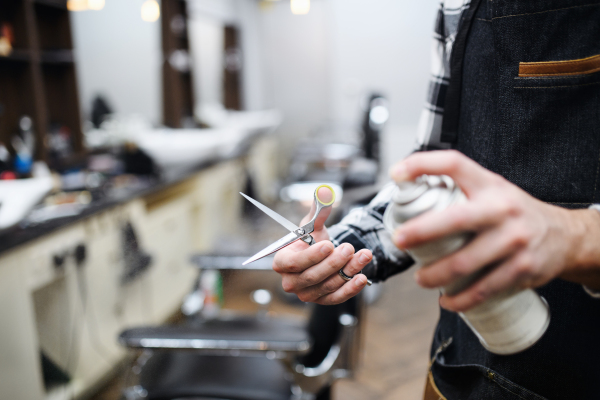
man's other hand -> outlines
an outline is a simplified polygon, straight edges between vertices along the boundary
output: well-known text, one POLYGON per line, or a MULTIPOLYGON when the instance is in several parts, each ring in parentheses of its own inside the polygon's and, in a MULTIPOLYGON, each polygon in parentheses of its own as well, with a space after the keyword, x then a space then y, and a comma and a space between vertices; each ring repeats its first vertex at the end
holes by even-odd
MULTIPOLYGON (((364 249, 356 253, 352 245, 345 243, 336 248, 331 242, 324 224, 332 209, 330 208, 323 210, 315 222, 315 231, 311 234, 317 243, 310 247, 300 239, 277 253, 274 260, 273 269, 282 276, 282 285, 284 290, 289 293, 295 293, 301 301, 329 305, 342 303, 359 293, 367 283, 367 279, 365 275, 359 273, 372 259, 371 251, 364 249), (353 276, 351 281, 346 282, 338 275, 338 271, 342 269, 347 276, 353 276)), ((318 197, 326 201, 330 200, 333 194, 326 188, 320 188, 318 197)), ((315 212, 314 203, 311 212, 301 221, 301 226, 309 222, 315 212)))
POLYGON ((595 288, 600 287, 600 213, 595 210, 569 210, 548 204, 536 199, 499 175, 493 173, 456 151, 434 151, 413 154, 390 169, 391 177, 397 181, 412 180, 423 174, 451 176, 469 199, 465 203, 453 205, 444 210, 427 212, 406 222, 395 231, 394 242, 400 249, 410 249, 453 233, 464 232, 476 232, 476 237, 460 250, 418 270, 414 276, 420 285, 427 288, 443 287, 488 265, 497 264, 495 268, 473 285, 453 296, 443 295, 440 299, 441 306, 452 311, 465 311, 500 293, 512 288, 533 288, 541 286, 558 277, 595 288))

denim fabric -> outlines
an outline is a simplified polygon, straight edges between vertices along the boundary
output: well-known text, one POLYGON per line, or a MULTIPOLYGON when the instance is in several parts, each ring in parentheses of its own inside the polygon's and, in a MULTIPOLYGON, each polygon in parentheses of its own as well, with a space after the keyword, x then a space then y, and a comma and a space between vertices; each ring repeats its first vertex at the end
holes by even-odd
POLYGON ((600 200, 599 168, 600 148, 600 73, 565 77, 518 78, 519 62, 553 61, 578 59, 600 54, 600 1, 571 0, 538 1, 526 0, 484 1, 474 21, 465 53, 459 135, 455 147, 488 168, 502 175, 539 199, 572 207, 583 207, 600 200))
MULTIPOLYGON (((600 148, 600 72, 580 76, 518 78, 519 62, 555 61, 578 59, 600 54, 600 2, 587 0, 482 0, 472 24, 466 44, 462 80, 460 116, 457 139, 453 146, 485 167, 502 175, 539 199, 571 208, 585 207, 600 200, 599 168, 600 148)), ((548 330, 539 342, 519 354, 501 357, 486 351, 457 314, 442 310, 432 349, 432 357, 441 343, 452 337, 452 343, 435 357, 432 370, 437 387, 450 400, 576 399, 581 400, 600 399, 600 301, 587 296, 580 286, 555 279, 537 291, 550 303, 551 321, 548 330)))

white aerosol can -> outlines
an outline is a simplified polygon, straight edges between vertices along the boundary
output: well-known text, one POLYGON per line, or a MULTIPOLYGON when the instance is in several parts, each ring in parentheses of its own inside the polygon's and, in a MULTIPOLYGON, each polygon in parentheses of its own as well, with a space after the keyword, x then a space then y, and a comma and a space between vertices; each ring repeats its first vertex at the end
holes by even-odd
MULTIPOLYGON (((524 350, 536 343, 544 334, 549 324, 550 316, 547 302, 532 289, 519 290, 515 289, 490 299, 468 311, 458 313, 475 334, 486 349, 493 353, 504 355, 513 354, 524 350)), ((432 176, 424 175, 411 182, 400 182, 384 215, 384 225, 391 234, 404 222, 425 212, 432 210, 442 210, 452 205, 466 201, 466 197, 449 176, 432 176)), ((470 232, 451 235, 406 251, 421 267, 425 267, 463 247, 473 236, 470 232)), ((450 295, 458 293, 472 284, 494 267, 490 266, 455 282, 441 290, 450 295)))

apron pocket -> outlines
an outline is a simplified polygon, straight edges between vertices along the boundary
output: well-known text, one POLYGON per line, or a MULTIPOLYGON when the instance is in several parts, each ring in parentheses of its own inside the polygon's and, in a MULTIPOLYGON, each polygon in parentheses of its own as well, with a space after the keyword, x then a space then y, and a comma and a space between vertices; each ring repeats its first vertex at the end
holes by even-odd
MULTIPOLYGON (((539 75, 522 75, 520 71, 534 71, 534 69, 522 69, 522 63, 520 63, 519 70, 519 76, 514 78, 514 89, 520 90, 531 89, 552 89, 556 90, 565 89, 573 89, 589 87, 592 91, 597 91, 600 84, 600 69, 593 72, 584 72, 575 74, 539 75)), ((600 56, 598 56, 598 62, 600 66, 600 56)), ((536 71, 542 71, 541 68, 536 71)))
POLYGON ((455 365, 451 365, 445 364, 443 350, 436 355, 430 368, 430 370, 433 375, 436 387, 448 400, 458 399, 463 400, 499 399, 504 400, 547 400, 546 398, 531 391, 509 380, 495 371, 484 366, 475 364, 455 365))

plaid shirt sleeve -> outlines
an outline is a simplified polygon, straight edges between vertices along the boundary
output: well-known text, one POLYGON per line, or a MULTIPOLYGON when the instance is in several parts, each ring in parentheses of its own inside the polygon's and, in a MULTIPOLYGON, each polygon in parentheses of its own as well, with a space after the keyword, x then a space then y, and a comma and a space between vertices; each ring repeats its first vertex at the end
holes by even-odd
POLYGON ((408 255, 397 248, 392 242, 391 236, 385 229, 382 222, 383 214, 391 199, 394 184, 389 184, 381 190, 377 196, 366 206, 353 209, 340 223, 328 228, 331 240, 336 247, 343 243, 349 243, 353 245, 356 251, 366 248, 373 252, 373 261, 367 265, 363 271, 368 278, 376 282, 385 280, 389 277, 407 269, 415 263, 408 255))
MULTIPOLYGON (((403 271, 410 267, 414 262, 408 255, 395 247, 392 242, 390 234, 385 231, 382 221, 383 214, 391 198, 393 184, 383 189, 367 206, 354 209, 338 224, 329 229, 331 240, 337 246, 346 242, 352 244, 356 251, 365 248, 370 249, 373 254, 373 261, 364 269, 364 273, 371 279, 375 281, 382 281, 393 275, 403 271)), ((450 58, 452 49, 459 27, 463 13, 468 10, 471 4, 471 0, 443 0, 440 4, 434 31, 432 52, 431 77, 427 100, 420 119, 415 149, 419 151, 441 149, 448 149, 450 145, 441 141, 441 126, 446 92, 450 81, 450 58)))
POLYGON ((442 119, 445 106, 446 94, 450 81, 450 65, 452 49, 454 44, 463 14, 468 10, 471 4, 471 0, 445 0, 440 3, 436 22, 434 28, 431 56, 431 75, 426 102, 420 117, 416 143, 416 151, 449 149, 451 145, 442 141, 442 119))

